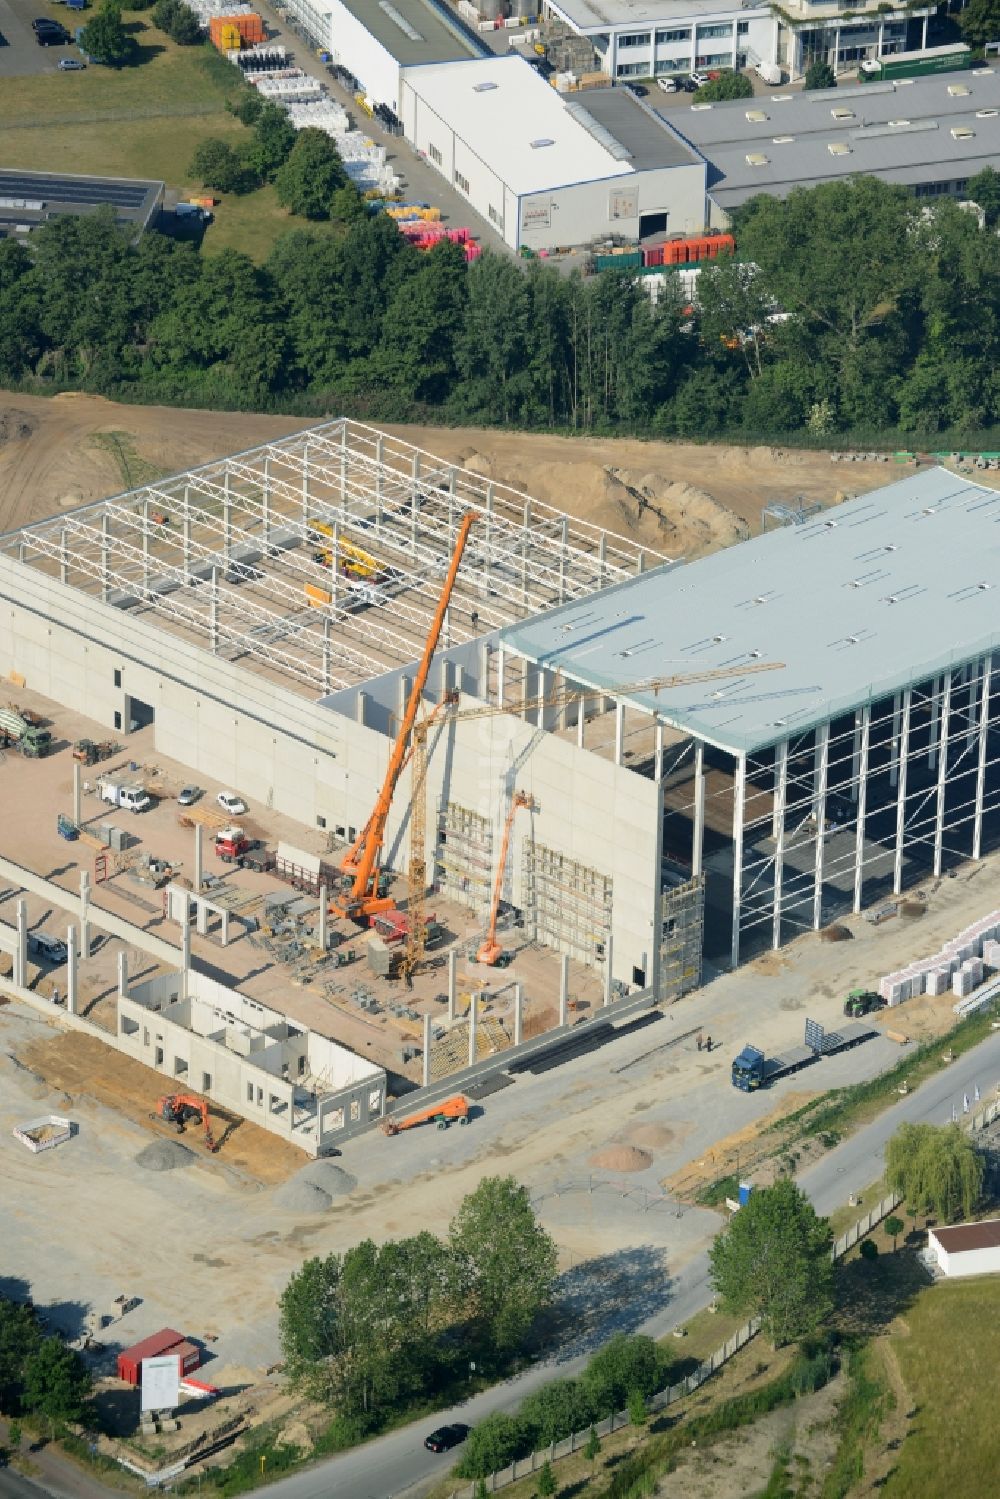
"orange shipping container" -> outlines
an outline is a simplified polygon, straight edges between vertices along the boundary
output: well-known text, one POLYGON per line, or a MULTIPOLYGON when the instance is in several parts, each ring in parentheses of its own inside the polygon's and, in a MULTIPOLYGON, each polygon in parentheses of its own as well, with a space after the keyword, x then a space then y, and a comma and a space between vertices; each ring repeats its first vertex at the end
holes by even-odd
POLYGON ((228 46, 253 45, 266 41, 266 31, 261 17, 255 13, 211 17, 209 24, 210 37, 216 46, 221 47, 220 36, 224 33, 231 36, 234 31, 237 39, 228 46))

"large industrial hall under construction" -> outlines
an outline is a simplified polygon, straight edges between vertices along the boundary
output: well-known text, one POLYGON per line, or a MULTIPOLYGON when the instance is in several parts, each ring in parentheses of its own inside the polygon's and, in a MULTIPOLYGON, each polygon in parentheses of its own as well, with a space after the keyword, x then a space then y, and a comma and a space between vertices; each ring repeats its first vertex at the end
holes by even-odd
POLYGON ((157 750, 332 839, 348 884, 330 898, 344 916, 387 903, 379 871, 408 875, 408 904, 437 889, 483 917, 499 895, 530 938, 598 971, 607 997, 647 987, 662 997, 691 990, 707 975, 983 851, 1000 827, 995 732, 993 576, 1000 494, 935 468, 685 566, 352 421, 339 420, 0 537, 0 670, 120 733, 152 725, 157 750))

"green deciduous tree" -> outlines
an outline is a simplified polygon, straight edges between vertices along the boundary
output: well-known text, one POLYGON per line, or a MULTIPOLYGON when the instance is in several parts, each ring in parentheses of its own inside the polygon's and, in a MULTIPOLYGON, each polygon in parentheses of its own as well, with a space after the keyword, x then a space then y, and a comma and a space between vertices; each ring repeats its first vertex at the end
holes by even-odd
POLYGON ((340 1283, 341 1264, 339 1256, 332 1254, 324 1258, 310 1258, 290 1279, 279 1298, 279 1335, 288 1379, 292 1385, 316 1399, 329 1399, 333 1380, 333 1363, 342 1350, 342 1335, 339 1318, 338 1296, 340 1283))
POLYGON ((120 67, 133 61, 137 52, 135 40, 123 27, 121 5, 115 0, 106 0, 99 11, 83 28, 80 40, 83 51, 96 62, 115 67, 120 67))
POLYGON ((817 58, 812 61, 806 70, 804 78, 804 87, 807 91, 828 89, 836 86, 836 77, 833 69, 827 61, 817 58))
POLYGON ((592 1426, 590 1430, 586 1445, 583 1450, 583 1456, 591 1465, 591 1472, 593 1476, 594 1466, 601 1450, 601 1443, 595 1427, 592 1426))
POLYGON ((0 1410, 10 1412, 20 1408, 25 1370, 30 1357, 37 1349, 41 1341, 41 1334, 33 1312, 30 1308, 0 1298, 0 1410))
POLYGON ((91 1377, 79 1354, 68 1348, 56 1337, 46 1337, 28 1355, 24 1365, 23 1400, 26 1409, 47 1419, 51 1426, 80 1419, 84 1413, 91 1389, 91 1377))
POLYGON ((345 186, 348 181, 343 165, 329 136, 317 129, 308 128, 300 131, 285 161, 277 171, 274 179, 278 200, 292 212, 307 219, 320 220, 328 219, 334 193, 345 186))
POLYGON ((519 1410, 519 1417, 531 1430, 533 1447, 540 1448, 561 1440, 590 1423, 599 1412, 589 1389, 582 1381, 574 1379, 557 1379, 549 1382, 523 1401, 519 1410))
POLYGON ((990 42, 1000 40, 1000 0, 971 0, 957 18, 965 39, 972 47, 981 47, 990 42))
POLYGON ((228 142, 216 137, 209 137, 200 142, 193 155, 190 165, 190 173, 206 187, 219 192, 243 193, 257 184, 243 157, 228 142))
POLYGON ((607 1416, 624 1408, 633 1391, 647 1398, 665 1386, 667 1381, 670 1359, 653 1339, 642 1335, 616 1334, 595 1354, 581 1377, 581 1382, 591 1395, 595 1415, 607 1416))
POLYGON ((946 1222, 971 1215, 980 1199, 984 1176, 984 1162, 968 1135, 956 1124, 941 1126, 905 1123, 898 1128, 886 1146, 886 1180, 888 1185, 920 1212, 935 1214, 946 1222))
POLYGON ((200 41, 202 34, 198 19, 194 11, 182 0, 156 0, 152 13, 153 23, 180 45, 194 45, 200 41))
POLYGON ((461 1459, 455 1470, 459 1476, 472 1479, 483 1478, 508 1466, 515 1458, 526 1454, 530 1449, 530 1435, 519 1417, 498 1413, 485 1418, 472 1429, 464 1445, 461 1459))
POLYGON ((488 1177, 464 1200, 449 1229, 449 1240, 456 1267, 458 1296, 478 1326, 485 1345, 504 1354, 521 1344, 539 1312, 550 1303, 557 1269, 557 1252, 551 1236, 538 1224, 527 1190, 511 1177, 488 1177))
POLYGON ((966 191, 967 197, 983 209, 987 228, 995 228, 1000 220, 1000 172, 991 167, 986 167, 969 179, 966 191))
POLYGON ((811 1204, 790 1178, 782 1178, 771 1187, 754 1192, 715 1241, 710 1252, 712 1282, 729 1311, 758 1316, 776 1347, 814 1330, 832 1307, 831 1234, 826 1220, 818 1218, 811 1204))
POLYGON ((893 1239, 893 1250, 895 1253, 897 1240, 898 1236, 903 1232, 905 1225, 902 1219, 893 1215, 886 1218, 884 1225, 885 1232, 893 1239))
POLYGON ((748 98, 753 97, 753 87, 750 79, 743 74, 727 70, 720 73, 720 77, 711 80, 697 89, 693 97, 696 102, 715 102, 748 98))
POLYGON ((257 115, 253 124, 253 141, 247 153, 248 166, 258 181, 272 181, 291 153, 296 143, 297 133, 286 112, 277 105, 267 102, 257 115))

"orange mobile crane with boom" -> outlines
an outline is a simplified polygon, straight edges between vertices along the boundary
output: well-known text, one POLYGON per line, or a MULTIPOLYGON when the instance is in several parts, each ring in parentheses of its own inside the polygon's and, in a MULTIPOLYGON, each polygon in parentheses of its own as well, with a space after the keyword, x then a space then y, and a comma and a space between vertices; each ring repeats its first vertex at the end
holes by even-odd
POLYGON ((399 776, 411 752, 410 742, 434 653, 437 646, 475 513, 470 511, 464 515, 459 526, 453 554, 396 740, 391 753, 383 784, 374 810, 340 865, 346 888, 331 900, 330 912, 361 924, 370 917, 394 908, 394 899, 379 894, 380 863, 388 815, 399 776))
POLYGON ((506 818, 491 906, 487 936, 477 951, 477 961, 488 966, 495 966, 503 955, 503 950, 497 941, 497 923, 505 869, 513 822, 518 809, 534 810, 535 802, 530 793, 515 792, 506 818))

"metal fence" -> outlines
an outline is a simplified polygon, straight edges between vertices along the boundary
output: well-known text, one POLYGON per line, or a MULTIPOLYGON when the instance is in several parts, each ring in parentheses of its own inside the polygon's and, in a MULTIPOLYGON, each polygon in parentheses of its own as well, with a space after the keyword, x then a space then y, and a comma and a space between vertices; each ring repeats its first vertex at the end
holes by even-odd
MULTIPOLYGON (((760 1319, 751 1319, 684 1380, 653 1395, 645 1403, 650 1414, 661 1411, 694 1392, 752 1340, 760 1329, 760 1319)), ((582 1450, 588 1442, 591 1428, 589 1427, 514 1462, 506 1468, 490 1475, 484 1480, 487 1493, 493 1493, 535 1472, 547 1462, 552 1462, 582 1450)), ((834 1242, 831 1253, 834 1262, 841 1258, 899 1205, 902 1198, 891 1192, 834 1242)), ((628 1411, 615 1413, 592 1426, 600 1439, 630 1424, 628 1411)), ((475 1499, 479 1480, 452 1491, 451 1499, 475 1499)), ((984 1112, 992 1119, 1000 1112, 1000 1105, 994 1104, 984 1112)))

